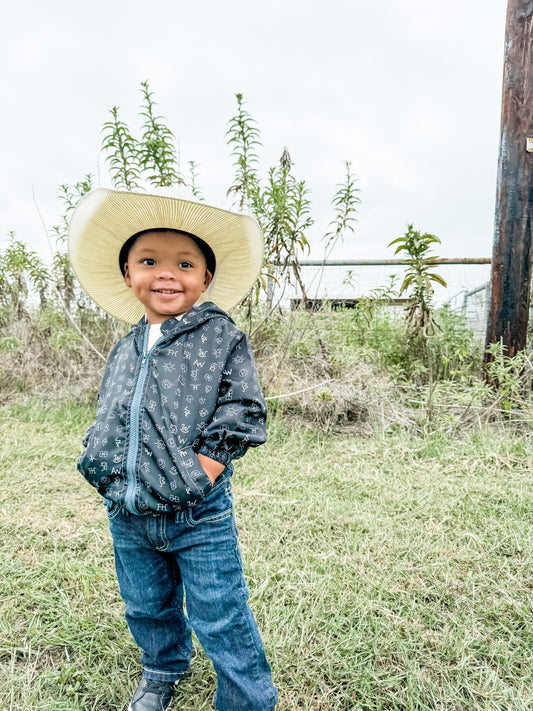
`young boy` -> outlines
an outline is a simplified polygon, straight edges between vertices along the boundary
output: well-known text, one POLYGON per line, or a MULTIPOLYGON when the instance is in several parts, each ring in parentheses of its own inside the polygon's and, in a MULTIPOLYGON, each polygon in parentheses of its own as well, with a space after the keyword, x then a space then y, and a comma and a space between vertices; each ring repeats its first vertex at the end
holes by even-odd
POLYGON ((78 460, 78 469, 104 498, 114 545, 116 570, 129 628, 142 651, 142 680, 131 700, 129 711, 159 711, 169 708, 176 685, 190 666, 193 629, 217 672, 216 708, 220 711, 270 711, 276 704, 277 694, 248 599, 235 526, 231 488, 232 461, 266 440, 265 405, 248 341, 225 312, 240 301, 255 281, 262 261, 262 234, 252 218, 162 193, 147 194, 95 189, 78 202, 69 229, 69 254, 80 283, 97 304, 116 317, 137 325, 111 349, 103 379, 96 419, 84 438, 85 451, 78 460))

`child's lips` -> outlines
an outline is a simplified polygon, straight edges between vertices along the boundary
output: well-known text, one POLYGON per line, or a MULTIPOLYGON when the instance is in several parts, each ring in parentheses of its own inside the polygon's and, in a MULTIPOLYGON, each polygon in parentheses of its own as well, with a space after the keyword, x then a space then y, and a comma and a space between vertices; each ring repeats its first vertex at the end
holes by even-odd
POLYGON ((178 290, 172 289, 154 289, 153 291, 156 293, 171 295, 179 294, 182 293, 178 290))

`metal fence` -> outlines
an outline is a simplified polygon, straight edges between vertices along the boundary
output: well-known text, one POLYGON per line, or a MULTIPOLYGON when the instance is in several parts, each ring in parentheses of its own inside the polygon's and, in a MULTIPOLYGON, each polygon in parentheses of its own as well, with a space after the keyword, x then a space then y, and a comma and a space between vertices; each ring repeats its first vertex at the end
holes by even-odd
POLYGON ((470 290, 464 290, 458 293, 447 302, 451 309, 455 313, 460 313, 465 316, 467 324, 474 334, 475 338, 483 340, 486 335, 488 317, 490 305, 490 281, 475 288, 470 290))

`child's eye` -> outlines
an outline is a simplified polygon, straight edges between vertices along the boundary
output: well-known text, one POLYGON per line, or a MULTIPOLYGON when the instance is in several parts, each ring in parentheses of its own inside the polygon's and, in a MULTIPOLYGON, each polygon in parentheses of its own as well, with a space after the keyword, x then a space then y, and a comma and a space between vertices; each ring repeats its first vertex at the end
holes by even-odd
POLYGON ((186 261, 181 261, 178 266, 181 268, 187 269, 193 266, 188 262, 186 261))
POLYGON ((141 264, 144 264, 148 266, 152 266, 155 264, 155 260, 151 258, 146 258, 142 260, 141 259, 141 264))

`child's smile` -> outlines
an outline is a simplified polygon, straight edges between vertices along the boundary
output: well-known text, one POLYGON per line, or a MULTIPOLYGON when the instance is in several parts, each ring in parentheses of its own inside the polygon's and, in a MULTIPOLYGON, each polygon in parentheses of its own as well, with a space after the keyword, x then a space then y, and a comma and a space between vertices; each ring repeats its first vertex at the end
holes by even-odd
POLYGON ((212 278, 211 272, 207 271, 205 258, 200 247, 187 235, 170 230, 166 232, 149 232, 139 237, 130 250, 125 268, 125 282, 145 308, 147 321, 151 323, 160 323, 168 319, 189 312, 208 286, 212 278))

